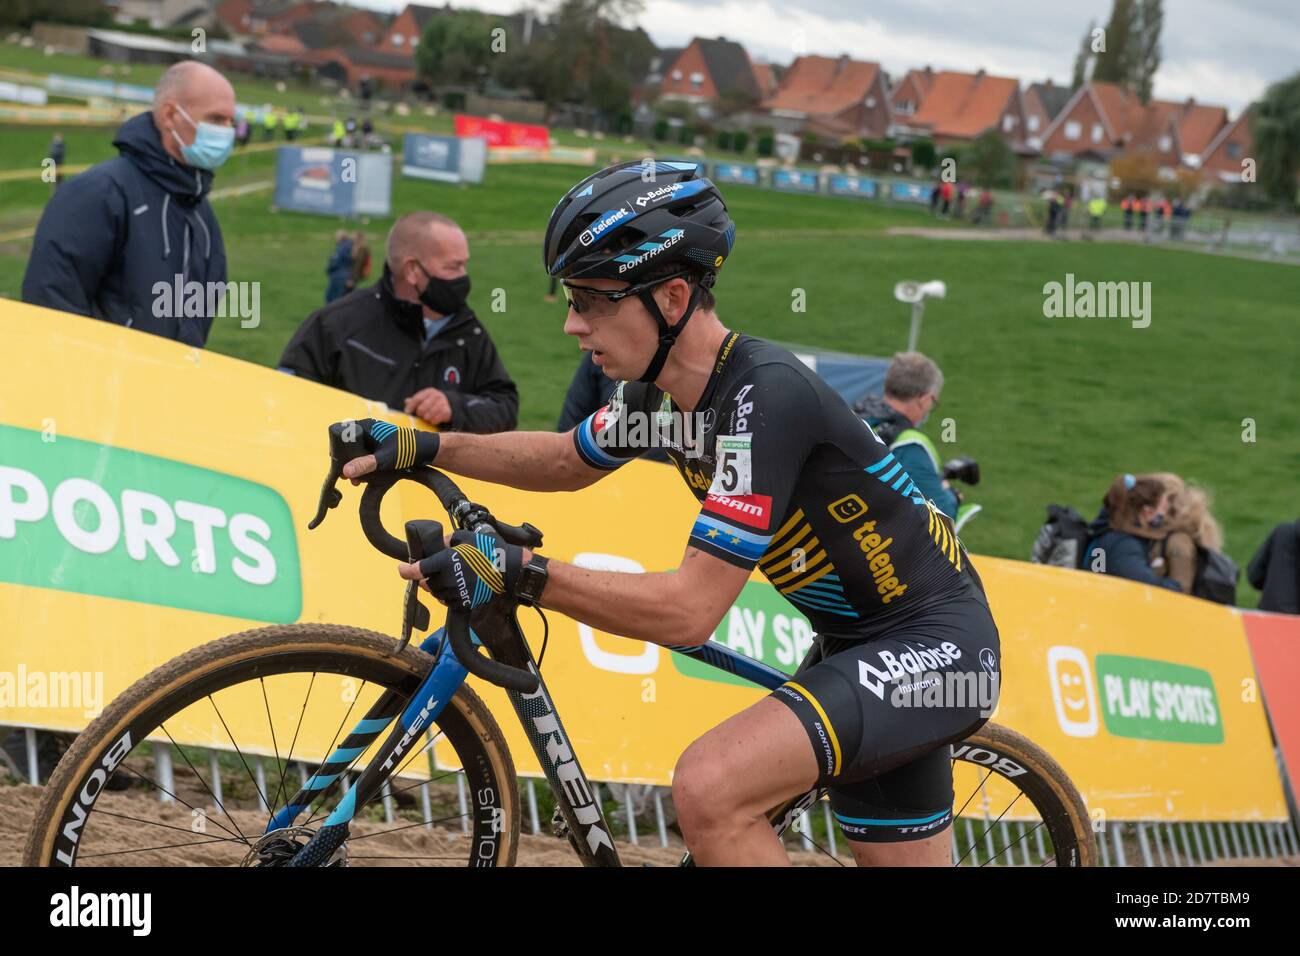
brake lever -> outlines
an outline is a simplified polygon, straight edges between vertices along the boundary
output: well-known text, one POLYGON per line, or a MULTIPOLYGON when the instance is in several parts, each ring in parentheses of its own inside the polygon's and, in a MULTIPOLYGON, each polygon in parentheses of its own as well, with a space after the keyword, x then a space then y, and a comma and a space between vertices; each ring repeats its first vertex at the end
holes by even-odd
POLYGON ((308 524, 308 529, 313 530, 323 522, 329 510, 338 506, 342 500, 342 494, 337 487, 337 482, 342 473, 342 463, 332 460, 330 469, 322 485, 317 511, 315 515, 308 524))
MULTIPOLYGON (((435 520, 411 520, 405 526, 410 563, 415 563, 445 548, 442 525, 435 520)), ((408 645, 413 631, 427 631, 430 623, 430 612, 419 599, 419 580, 412 580, 407 583, 404 597, 401 636, 400 642, 390 653, 399 654, 408 645)))

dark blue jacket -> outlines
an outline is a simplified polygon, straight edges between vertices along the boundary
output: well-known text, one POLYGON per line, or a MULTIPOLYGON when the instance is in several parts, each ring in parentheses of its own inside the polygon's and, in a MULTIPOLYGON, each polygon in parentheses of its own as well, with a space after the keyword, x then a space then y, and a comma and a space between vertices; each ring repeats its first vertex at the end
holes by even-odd
POLYGON ((1095 552, 1099 550, 1104 553, 1104 573, 1173 590, 1181 593, 1182 589, 1176 580, 1155 574, 1149 563, 1150 542, 1146 539, 1111 527, 1107 511, 1104 506, 1088 528, 1093 536, 1088 543, 1083 570, 1091 570, 1095 552))
POLYGON ((197 310, 198 296, 190 297, 191 309, 204 314, 186 316, 184 293, 178 316, 176 282, 226 282, 227 263, 220 229, 206 197, 212 185, 213 173, 183 165, 163 150, 151 113, 142 113, 122 124, 113 142, 120 154, 61 184, 43 211, 21 289, 24 302, 110 321, 197 346, 205 345, 214 316, 206 306, 211 301, 204 284, 203 307, 197 310))

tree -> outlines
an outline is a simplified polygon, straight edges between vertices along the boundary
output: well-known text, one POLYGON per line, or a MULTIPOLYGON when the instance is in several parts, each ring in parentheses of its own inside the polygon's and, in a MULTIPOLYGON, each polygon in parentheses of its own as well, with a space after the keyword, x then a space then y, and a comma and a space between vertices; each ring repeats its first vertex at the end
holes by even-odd
POLYGON ((506 22, 502 18, 470 10, 461 10, 430 17, 416 50, 417 73, 434 87, 471 85, 482 88, 499 57, 493 50, 494 29, 504 28, 506 22))
POLYGON ((1160 36, 1163 25, 1162 0, 1113 0, 1113 7, 1104 31, 1104 50, 1093 51, 1094 23, 1090 24, 1076 55, 1071 83, 1075 89, 1089 81, 1114 83, 1131 91, 1145 104, 1151 97, 1154 76, 1161 62, 1160 36))
POLYGON ((1131 150, 1113 158, 1110 162, 1108 171, 1111 178, 1119 182, 1117 192, 1123 196, 1131 193, 1146 194, 1159 189, 1162 184, 1159 174, 1159 163, 1155 155, 1148 150, 1131 150))
POLYGON ((1016 158, 1005 137, 994 127, 976 138, 959 161, 959 169, 962 173, 961 178, 971 178, 979 186, 1009 188, 1013 183, 1016 170, 1016 158))
POLYGON ((1096 29, 1096 21, 1091 19, 1084 35, 1075 59, 1072 80, 1072 90, 1076 90, 1090 80, 1094 54, 1092 49, 1093 39, 1093 34, 1096 29))
POLYGON ((1269 196, 1291 206, 1296 203, 1297 173, 1300 169, 1300 72, 1270 86, 1262 99, 1252 110, 1250 124, 1254 148, 1258 182, 1269 196))
POLYGON ((936 152, 933 140, 922 138, 914 141, 911 145, 911 157, 913 167, 917 168, 932 169, 936 163, 936 152))
POLYGON ((1149 102, 1152 94, 1153 78, 1161 63, 1160 35, 1163 24, 1162 0, 1141 0, 1137 31, 1131 66, 1131 87, 1143 103, 1149 102))

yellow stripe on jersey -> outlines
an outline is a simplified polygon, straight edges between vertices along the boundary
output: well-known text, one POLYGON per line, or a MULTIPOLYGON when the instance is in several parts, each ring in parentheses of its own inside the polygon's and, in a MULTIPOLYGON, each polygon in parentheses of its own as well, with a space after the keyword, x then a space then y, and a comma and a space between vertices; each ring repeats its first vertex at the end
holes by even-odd
POLYGON ((831 776, 837 775, 841 765, 841 752, 836 733, 823 707, 807 689, 793 680, 788 680, 785 684, 805 697, 817 712, 826 728, 832 747, 834 761, 831 776))

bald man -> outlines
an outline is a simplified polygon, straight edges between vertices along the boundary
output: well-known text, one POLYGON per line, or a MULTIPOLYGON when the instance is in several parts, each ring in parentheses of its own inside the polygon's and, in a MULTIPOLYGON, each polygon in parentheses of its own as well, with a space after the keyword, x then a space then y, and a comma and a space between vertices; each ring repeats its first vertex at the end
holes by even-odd
POLYGON ((121 125, 113 142, 120 154, 61 184, 45 208, 37 229, 22 288, 23 301, 107 321, 200 347, 205 344, 227 279, 227 262, 220 228, 206 197, 212 186, 214 172, 227 158, 233 145, 236 102, 232 86, 218 71, 194 61, 182 61, 165 71, 156 88, 153 108, 121 125))
POLYGON ((488 333, 467 304, 470 282, 467 269, 470 253, 464 232, 452 219, 434 212, 413 212, 400 217, 389 232, 383 275, 377 284, 342 296, 306 318, 289 342, 280 361, 280 370, 375 400, 445 429, 483 433, 513 430, 517 425, 518 393, 488 333))

